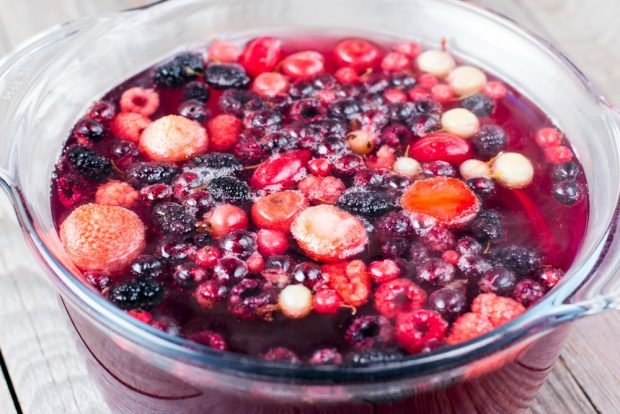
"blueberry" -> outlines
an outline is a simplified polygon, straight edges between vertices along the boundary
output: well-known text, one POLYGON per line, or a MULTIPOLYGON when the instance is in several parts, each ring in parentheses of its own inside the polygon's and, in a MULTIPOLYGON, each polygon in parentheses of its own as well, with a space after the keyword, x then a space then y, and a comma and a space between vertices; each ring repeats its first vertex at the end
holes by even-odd
POLYGON ((495 156, 500 152, 506 149, 508 142, 508 138, 504 129, 496 125, 488 124, 482 126, 476 135, 473 137, 472 142, 477 153, 482 157, 487 158, 491 158, 495 156))
POLYGON ((163 300, 164 294, 164 288, 161 283, 152 279, 144 278, 138 278, 126 283, 117 284, 111 287, 109 293, 109 300, 118 307, 125 310, 132 309, 149 309, 159 304, 163 300))
POLYGON ((293 282, 296 283, 300 283, 304 285, 310 289, 314 289, 314 287, 324 280, 323 274, 321 270, 320 266, 309 262, 303 262, 298 264, 297 264, 291 273, 293 282))
POLYGON ((467 308, 467 301, 465 295, 460 290, 449 288, 442 288, 433 292, 428 299, 428 304, 429 308, 439 313, 442 317, 448 321, 452 321, 459 315, 465 312, 467 308))
POLYGON ((565 205, 570 206, 574 205, 578 203, 584 199, 586 190, 582 184, 578 182, 574 181, 567 180, 554 183, 552 192, 556 200, 565 205))
POLYGON ((551 175, 554 182, 559 182, 567 180, 573 181, 578 177, 580 173, 580 169, 577 163, 571 161, 563 163, 557 164, 553 166, 551 175))
POLYGON ((444 286, 454 280, 456 272, 454 266, 438 258, 431 258, 422 263, 417 269, 416 280, 420 283, 436 287, 444 286))
POLYGON ((260 110, 254 111, 246 113, 243 120, 244 127, 248 129, 254 128, 264 130, 272 130, 277 127, 283 122, 283 118, 281 114, 275 110, 269 109, 262 109, 260 110))
POLYGON ((292 84, 289 89, 289 94, 294 100, 308 98, 314 96, 322 88, 311 81, 300 80, 302 81, 297 81, 292 84))
POLYGON ((204 61, 201 55, 193 53, 183 53, 178 55, 168 62, 160 65, 155 68, 154 79, 155 84, 161 87, 172 88, 180 87, 197 78, 204 72, 204 61))
POLYGON ((475 254, 462 254, 457 263, 457 267, 461 274, 463 276, 469 280, 476 283, 482 276, 486 271, 492 268, 492 264, 487 260, 482 257, 475 254))
POLYGON ((181 103, 178 109, 178 114, 184 117, 199 123, 203 123, 209 118, 211 113, 203 102, 193 99, 181 103))
POLYGON ((432 113, 430 114, 425 114, 415 115, 408 119, 406 122, 413 134, 419 137, 423 136, 431 132, 439 130, 441 128, 441 124, 440 115, 432 113))
POLYGON ((295 265, 295 260, 291 257, 287 255, 277 255, 275 256, 271 256, 266 259, 264 268, 262 272, 262 275, 270 285, 275 286, 279 288, 283 288, 292 282, 292 272, 295 265))
POLYGON ((236 230, 219 238, 219 245, 223 252, 230 255, 233 255, 243 260, 247 259, 251 254, 255 252, 257 247, 256 240, 256 234, 243 230, 236 230))
POLYGON ((368 217, 378 217, 384 215, 394 208, 390 198, 385 192, 375 191, 355 190, 347 191, 340 196, 337 202, 338 206, 354 214, 362 215, 368 217))
POLYGON ((490 197, 494 195, 496 189, 494 180, 490 178, 484 177, 477 177, 466 180, 466 184, 479 196, 484 199, 490 197))
POLYGON ((397 349, 384 349, 380 350, 376 349, 369 349, 351 353, 347 360, 348 364, 355 366, 364 366, 399 361, 405 358, 405 356, 403 352, 397 349))
POLYGON ((182 290, 193 290, 202 282, 207 278, 207 271, 196 264, 191 262, 187 262, 179 265, 175 268, 172 278, 175 286, 176 287, 182 290))
POLYGON ((218 177, 210 181, 207 190, 216 201, 237 204, 241 203, 249 199, 250 191, 248 185, 244 182, 234 177, 226 176, 222 177, 218 177))
POLYGON ((176 237, 166 237, 157 244, 156 249, 156 256, 160 257, 170 263, 179 263, 191 257, 195 252, 195 246, 183 239, 176 237))
POLYGON ((141 277, 157 279, 161 277, 164 272, 164 263, 158 258, 154 256, 148 255, 142 255, 133 261, 130 266, 130 270, 131 274, 137 277, 141 277))
POLYGON ((363 85, 365 91, 369 94, 377 94, 381 93, 391 86, 390 80, 383 74, 378 72, 374 72, 367 78, 363 85))
POLYGON ((472 234, 475 237, 479 240, 485 242, 491 240, 501 239, 503 237, 502 218, 499 212, 495 210, 482 210, 472 221, 469 227, 472 234))
POLYGON ((242 133, 237 143, 233 148, 234 155, 245 165, 255 165, 265 160, 269 155, 265 149, 260 144, 255 137, 244 133, 242 133))
POLYGON ((478 286, 481 292, 488 293, 492 293, 503 296, 511 295, 517 282, 517 278, 514 272, 502 267, 495 267, 486 271, 478 283, 478 286))
POLYGON ((86 178, 92 181, 98 182, 102 182, 112 175, 112 163, 105 157, 100 155, 88 148, 80 145, 76 145, 69 148, 67 152, 67 157, 70 163, 75 169, 79 173, 86 178))
POLYGON ((250 78, 241 65, 236 64, 220 63, 210 63, 205 70, 205 82, 213 88, 221 90, 234 88, 237 89, 245 88, 250 82, 250 78))
POLYGON ((97 143, 102 141, 105 136, 105 129, 103 125, 99 122, 89 119, 81 119, 76 125, 73 130, 73 135, 77 138, 84 138, 93 143, 97 143))
POLYGON ((528 248, 515 245, 510 245, 491 250, 489 255, 496 263, 513 271, 520 276, 525 276, 539 269, 541 265, 541 256, 535 251, 528 248))
POLYGON ((393 259, 401 257, 405 255, 409 246, 409 242, 404 239, 391 239, 393 240, 388 240, 382 243, 380 247, 380 250, 383 257, 393 259))
POLYGON ((240 117, 246 112, 255 110, 266 109, 267 107, 266 103, 255 93, 251 91, 245 90, 230 89, 223 92, 218 101, 219 108, 225 113, 234 115, 240 117))
POLYGON ((183 96, 185 100, 196 100, 203 103, 208 101, 210 97, 210 92, 208 86, 204 83, 200 81, 193 81, 184 86, 183 92, 183 96))
POLYGON ((127 171, 127 182, 134 187, 139 188, 155 184, 170 184, 175 177, 180 173, 180 168, 172 164, 156 162, 140 162, 130 166, 127 171))
POLYGON ((231 286, 244 279, 248 273, 247 265, 239 259, 234 257, 225 257, 219 260, 213 269, 213 273, 215 280, 222 285, 231 286))
POLYGON ((360 104, 357 100, 349 98, 345 98, 338 100, 334 101, 328 108, 328 113, 331 118, 348 121, 358 118, 362 111, 360 104))
POLYGON ((212 244, 213 243, 213 239, 210 233, 206 232, 199 232, 194 235, 193 240, 193 244, 198 248, 207 246, 212 244))
POLYGON ((289 128, 283 128, 276 131, 266 134, 260 141, 263 146, 269 150, 271 154, 286 152, 295 149, 297 146, 299 139, 296 133, 289 128))
POLYGON ((385 242, 396 238, 409 239, 415 235, 412 221, 409 214, 402 210, 391 212, 379 218, 375 224, 375 234, 379 240, 385 242))
POLYGON ((195 218, 187 212, 185 208, 179 204, 171 202, 167 202, 154 206, 152 213, 152 219, 155 225, 165 234, 182 235, 187 235, 195 230, 195 218))
POLYGON ((485 117, 490 115, 494 111, 495 107, 495 102, 491 99, 482 94, 478 93, 465 98, 461 102, 461 107, 466 109, 470 111, 479 117, 485 117))
POLYGON ((391 86, 397 88, 401 89, 408 90, 415 86, 417 82, 416 81, 415 77, 407 73, 403 72, 397 72, 391 76, 390 81, 391 86))

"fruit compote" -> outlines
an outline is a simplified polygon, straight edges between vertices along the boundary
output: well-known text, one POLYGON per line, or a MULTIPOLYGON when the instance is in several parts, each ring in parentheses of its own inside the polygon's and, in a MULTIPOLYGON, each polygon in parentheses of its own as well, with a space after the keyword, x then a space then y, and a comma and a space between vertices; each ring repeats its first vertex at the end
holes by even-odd
POLYGON ((538 108, 505 83, 468 64, 456 61, 444 47, 426 50, 414 42, 374 42, 362 39, 259 37, 244 44, 215 40, 204 49, 187 51, 138 74, 106 94, 75 124, 56 168, 52 194, 55 219, 67 253, 82 272, 83 279, 114 304, 142 322, 207 347, 293 363, 361 365, 391 361, 461 343, 505 324, 539 301, 563 277, 584 237, 588 211, 584 173, 565 137, 538 108))

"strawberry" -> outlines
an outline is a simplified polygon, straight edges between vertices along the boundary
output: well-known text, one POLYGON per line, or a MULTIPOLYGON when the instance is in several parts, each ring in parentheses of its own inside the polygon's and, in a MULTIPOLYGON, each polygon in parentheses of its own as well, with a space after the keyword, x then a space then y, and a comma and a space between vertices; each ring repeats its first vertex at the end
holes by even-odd
POLYGON ((111 131, 115 137, 128 141, 135 142, 135 143, 139 142, 141 134, 152 122, 149 118, 140 114, 131 112, 120 112, 112 120, 110 124, 111 131))
POLYGON ((324 71, 324 57, 319 52, 313 51, 303 51, 301 52, 293 53, 281 61, 281 68, 284 73, 294 79, 307 79, 315 77, 324 71))
POLYGON ((337 62, 339 66, 350 67, 359 71, 363 71, 377 64, 381 58, 381 53, 378 47, 367 41, 362 39, 354 39, 341 40, 336 46, 334 50, 337 62))
POLYGON ((427 135, 416 142, 410 149, 410 156, 420 162, 445 161, 454 165, 458 165, 472 157, 472 150, 471 146, 465 139, 449 133, 438 132, 427 135))
POLYGON ((335 262, 347 259, 363 251, 368 241, 368 236, 363 223, 355 216, 345 211, 331 205, 319 205, 305 209, 296 217, 291 226, 291 232, 301 249, 310 257, 317 261, 330 262, 335 262))
POLYGON ((498 327, 512 320, 517 317, 525 311, 525 307, 520 303, 513 299, 496 295, 492 293, 485 293, 477 296, 472 303, 471 308, 472 312, 485 316, 488 318, 493 327, 498 327))
POLYGON ((299 213, 308 206, 306 199, 301 193, 293 191, 281 191, 261 197, 252 205, 251 214, 252 220, 257 227, 262 228, 281 231, 286 233, 290 232, 290 227, 292 222, 299 213))
POLYGON ((395 325, 394 336, 399 345, 410 353, 417 353, 423 350, 427 343, 431 341, 442 341, 448 328, 448 323, 435 311, 424 309, 420 309, 409 313, 402 313, 397 316, 395 325))
POLYGON ((345 184, 339 179, 331 176, 321 177, 310 175, 301 181, 298 186, 299 190, 303 193, 312 204, 336 204, 339 197, 345 190, 345 184))
POLYGON ((230 149, 238 142, 242 127, 242 123, 236 116, 225 114, 220 114, 209 120, 207 124, 207 128, 209 140, 209 146, 212 151, 225 151, 230 149))
POLYGON ((268 188, 272 189, 289 189, 295 186, 295 182, 301 179, 300 174, 301 170, 306 166, 311 157, 311 152, 307 150, 298 150, 281 154, 277 154, 271 157, 258 166, 254 172, 250 180, 250 186, 256 190, 268 188))
POLYGON ((240 62, 250 76, 256 77, 264 72, 272 71, 280 60, 282 55, 282 41, 273 37, 261 37, 253 40, 248 43, 242 53, 240 58, 240 62))
POLYGON ((188 160, 206 151, 208 146, 208 137, 206 131, 199 123, 177 115, 167 115, 151 123, 143 132, 140 138, 139 147, 142 152, 150 159, 154 161, 177 162, 188 160))
POLYGON ((401 203, 404 209, 412 213, 417 213, 430 216, 437 219, 439 223, 449 227, 461 227, 473 219, 480 209, 480 201, 472 190, 462 181, 454 178, 446 177, 434 177, 415 182, 406 189, 401 199, 401 203))
POLYGON ((98 270, 112 273, 120 271, 130 263, 141 253, 145 246, 145 231, 143 223, 135 213, 125 208, 116 206, 109 206, 91 203, 83 205, 73 210, 60 226, 60 237, 67 253, 74 263, 83 270, 98 270))
POLYGON ((457 319, 453 323, 449 334, 446 338, 446 342, 451 345, 453 345, 468 341, 491 331, 494 327, 486 316, 476 313, 470 312, 464 314, 457 319))
POLYGON ((335 291, 342 298, 343 302, 351 306, 358 307, 364 305, 368 300, 370 293, 370 278, 365 265, 361 260, 354 260, 350 262, 342 262, 333 264, 323 265, 322 268, 323 273, 327 275, 329 287, 335 291))

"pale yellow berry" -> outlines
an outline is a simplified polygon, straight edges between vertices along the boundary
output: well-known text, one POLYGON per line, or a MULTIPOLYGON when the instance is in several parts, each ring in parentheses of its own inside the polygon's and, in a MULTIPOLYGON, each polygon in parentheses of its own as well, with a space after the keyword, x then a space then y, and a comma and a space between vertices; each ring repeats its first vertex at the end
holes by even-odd
POLYGON ((465 179, 484 177, 490 177, 491 173, 490 168, 487 163, 479 160, 474 159, 470 159, 465 161, 460 165, 459 169, 461 176, 465 179))
POLYGON ((375 138, 374 133, 370 129, 366 128, 362 128, 351 132, 346 136, 346 141, 352 151, 357 154, 361 155, 365 155, 370 153, 374 149, 375 143, 375 138))
POLYGON ((468 110, 463 108, 457 108, 446 111, 442 116, 441 119, 443 129, 447 132, 454 134, 463 138, 468 138, 476 134, 480 127, 479 121, 475 114, 468 110))
POLYGON ((426 72, 434 75, 438 77, 445 77, 455 66, 455 62, 452 56, 445 51, 437 50, 428 50, 417 56, 417 63, 418 67, 422 72, 426 72))
POLYGON ((513 152, 505 152, 497 156, 493 161, 491 167, 492 177, 505 187, 512 189, 517 189, 526 187, 532 182, 534 175, 534 167, 528 158, 519 153, 513 152))
POLYGON ((284 315, 290 318, 297 319, 307 316, 312 311, 312 292, 308 288, 301 284, 297 284, 293 285, 290 285, 284 288, 280 293, 278 299, 279 308, 284 315))
POLYGON ((479 92, 483 88, 487 81, 485 73, 476 67, 470 66, 459 66, 450 72, 448 76, 448 82, 453 91, 459 96, 470 95, 479 92))
POLYGON ((410 157, 398 157, 393 165, 393 170, 398 174, 410 178, 417 176, 421 171, 421 164, 416 160, 410 157))

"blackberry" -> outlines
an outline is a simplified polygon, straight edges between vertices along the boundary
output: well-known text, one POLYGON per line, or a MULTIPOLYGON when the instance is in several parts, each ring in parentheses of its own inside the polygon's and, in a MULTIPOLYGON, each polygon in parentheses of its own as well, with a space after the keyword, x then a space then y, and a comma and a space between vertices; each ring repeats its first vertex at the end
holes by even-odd
POLYGON ((237 89, 245 88, 250 82, 250 78, 241 65, 236 64, 218 63, 213 63, 208 65, 205 71, 205 82, 213 88, 221 90, 234 88, 237 89))
POLYGON ((471 221, 469 228, 474 237, 481 241, 485 241, 501 239, 503 237, 502 218, 499 212, 495 210, 483 210, 471 221))
POLYGON ((241 118, 246 111, 250 111, 264 109, 268 108, 266 103, 256 93, 246 90, 230 89, 223 92, 218 101, 219 108, 225 113, 234 115, 241 118))
POLYGON ((574 181, 566 180, 554 184, 553 186, 552 193, 556 200, 565 205, 570 206, 574 205, 582 201, 585 196, 586 191, 584 187, 581 183, 574 181))
POLYGON ((154 79, 155 84, 161 87, 170 88, 176 88, 184 85, 200 76, 204 71, 204 60, 199 54, 191 53, 183 53, 178 55, 171 60, 155 68, 154 79))
POLYGON ((126 283, 117 284, 111 287, 108 296, 110 301, 118 307, 125 310, 134 309, 150 309, 158 305, 163 300, 164 294, 164 288, 162 284, 155 280, 147 278, 138 278, 126 283))
POLYGON ((508 138, 504 129, 497 125, 488 124, 482 126, 476 135, 472 138, 472 143, 477 153, 482 157, 487 158, 491 158, 495 156, 500 152, 506 149, 508 144, 508 138))
POLYGON ((160 278, 164 272, 164 263, 158 258, 154 256, 148 255, 142 255, 133 261, 130 266, 130 270, 131 274, 137 277, 149 278, 156 279, 160 278))
POLYGON ((381 350, 375 349, 369 349, 352 353, 348 356, 347 361, 348 364, 356 366, 362 366, 393 362, 399 361, 405 358, 405 354, 401 351, 397 349, 385 349, 381 350))
POLYGON ((243 119, 243 124, 246 129, 250 129, 254 128, 262 130, 272 130, 280 125, 283 121, 282 115, 278 112, 274 110, 270 109, 263 109, 259 110, 246 113, 243 119))
POLYGON ((572 181, 576 179, 580 175, 580 170, 578 164, 572 161, 556 164, 553 166, 551 175, 554 182, 559 182, 567 180, 572 181))
POLYGON ((183 96, 185 100, 196 100, 203 103, 208 101, 210 97, 210 91, 207 85, 200 81, 193 81, 184 86, 183 92, 183 96))
POLYGON ((172 202, 168 202, 154 206, 152 213, 152 219, 155 225, 159 228, 162 233, 177 235, 187 235, 195 230, 195 220, 193 216, 186 211, 184 207, 179 204, 172 202))
POLYGON ((73 134, 78 140, 85 139, 90 142, 95 143, 101 142, 105 136, 105 129, 103 125, 99 122, 89 119, 81 119, 76 125, 73 130, 73 134))
POLYGON ((495 102, 491 99, 480 93, 477 93, 466 98, 461 101, 461 107, 466 109, 470 111, 479 117, 485 117, 491 115, 495 108, 495 102))
POLYGON ((226 176, 222 177, 218 177, 210 181, 207 190, 216 201, 237 204, 241 203, 249 199, 250 193, 248 185, 244 182, 234 177, 226 176))
POLYGON ((200 183, 207 183, 216 178, 233 175, 242 169, 242 165, 238 158, 235 155, 226 153, 219 153, 215 152, 197 156, 184 167, 184 172, 190 172, 196 174, 200 183))
POLYGON ((67 157, 71 165, 83 176, 91 181, 102 182, 112 175, 112 164, 105 156, 100 155, 86 147, 80 145, 76 145, 68 149, 67 157))
POLYGON ((515 272, 519 276, 525 276, 537 270, 541 267, 541 256, 535 251, 529 248, 513 245, 503 247, 494 249, 490 253, 490 257, 497 263, 515 272))
POLYGON ((401 123, 405 122, 415 115, 418 115, 415 104, 412 102, 398 102, 389 104, 388 109, 388 116, 392 122, 401 123))
POLYGON ((513 291, 517 282, 517 278, 514 272, 502 267, 495 267, 485 272, 478 283, 478 287, 481 292, 488 293, 492 293, 503 296, 509 296, 513 291))
POLYGON ((204 123, 211 115, 211 111, 207 108, 205 104, 200 101, 194 99, 190 99, 181 103, 178 109, 178 114, 184 117, 199 123, 204 123))
POLYGON ((333 102, 328 109, 328 113, 330 117, 341 120, 348 121, 358 118, 362 111, 360 104, 357 100, 350 98, 345 98, 333 102))
POLYGON ((170 184, 173 180, 180 172, 180 168, 172 164, 157 162, 140 162, 132 165, 126 171, 127 175, 126 179, 129 184, 136 188, 143 188, 143 187, 155 184, 170 184))
POLYGON ((366 315, 355 318, 346 331, 345 335, 345 339, 354 349, 362 350, 372 348, 389 343, 392 340, 393 330, 391 323, 386 317, 377 315, 366 315))
POLYGON ((477 177, 466 180, 466 184, 480 197, 484 199, 493 196, 495 193, 496 188, 494 180, 490 178, 484 177, 477 177))
POLYGON ((347 191, 340 196, 337 203, 338 206, 352 213, 369 217, 379 217, 391 211, 394 207, 389 197, 384 192, 374 191, 354 190, 352 191, 347 191))

